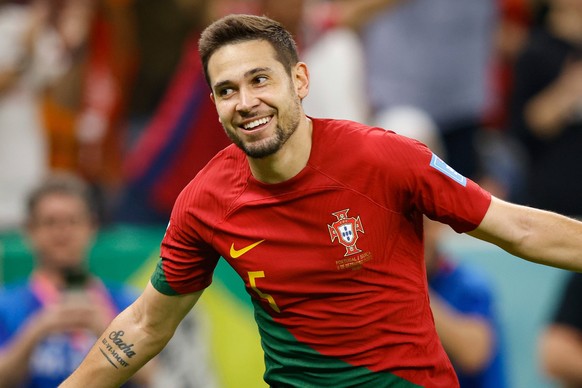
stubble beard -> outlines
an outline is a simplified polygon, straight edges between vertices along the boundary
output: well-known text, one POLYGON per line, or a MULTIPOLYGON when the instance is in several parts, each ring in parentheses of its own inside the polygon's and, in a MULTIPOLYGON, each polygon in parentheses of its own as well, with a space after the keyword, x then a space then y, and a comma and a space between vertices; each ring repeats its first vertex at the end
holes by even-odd
POLYGON ((286 115, 288 119, 287 122, 278 120, 274 133, 271 137, 254 142, 246 143, 233 131, 229 131, 225 126, 224 128, 226 133, 233 143, 243 151, 248 156, 252 158, 259 159, 265 158, 274 154, 279 151, 288 140, 295 132, 299 126, 301 114, 300 107, 301 101, 295 97, 293 105, 290 110, 286 115))

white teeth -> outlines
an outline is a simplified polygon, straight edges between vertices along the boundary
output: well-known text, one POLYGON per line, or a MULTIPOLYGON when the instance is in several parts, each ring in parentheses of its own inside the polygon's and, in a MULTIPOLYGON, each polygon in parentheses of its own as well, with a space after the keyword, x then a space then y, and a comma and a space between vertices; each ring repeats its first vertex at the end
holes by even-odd
POLYGON ((260 125, 268 123, 270 121, 270 117, 263 117, 265 118, 258 119, 251 122, 242 126, 247 130, 252 129, 260 125))

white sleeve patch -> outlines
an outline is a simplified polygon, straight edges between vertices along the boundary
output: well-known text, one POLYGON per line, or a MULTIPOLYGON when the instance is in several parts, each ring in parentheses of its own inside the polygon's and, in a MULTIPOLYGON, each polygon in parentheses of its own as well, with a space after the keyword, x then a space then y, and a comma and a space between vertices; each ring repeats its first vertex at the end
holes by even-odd
POLYGON ((440 172, 444 174, 458 183, 465 187, 467 183, 467 178, 457 172, 451 167, 447 164, 435 154, 433 152, 431 160, 430 166, 434 168, 440 172))

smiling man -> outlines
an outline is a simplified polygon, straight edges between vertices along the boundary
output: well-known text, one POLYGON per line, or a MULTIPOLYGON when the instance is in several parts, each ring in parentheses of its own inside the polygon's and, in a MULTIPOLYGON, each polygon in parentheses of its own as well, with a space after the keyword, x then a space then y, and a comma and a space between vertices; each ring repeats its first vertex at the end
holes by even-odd
POLYGON ((308 72, 305 64, 298 61, 297 55, 292 52, 283 54, 276 52, 273 46, 266 40, 252 41, 221 47, 210 58, 202 59, 209 62, 205 66, 212 89, 212 97, 215 103, 220 120, 229 138, 249 156, 249 162, 256 178, 267 183, 275 183, 288 179, 300 171, 307 162, 311 140, 311 121, 302 112, 301 101, 308 93, 308 72))
POLYGON ((459 175, 421 143, 385 130, 347 121, 306 117, 301 104, 309 89, 308 67, 298 60, 294 40, 280 24, 264 16, 232 15, 216 21, 203 32, 199 46, 202 62, 221 123, 234 144, 219 152, 182 192, 175 205, 161 248, 161 259, 148 285, 139 299, 112 322, 78 370, 64 383, 62 387, 117 387, 164 347, 178 324, 210 284, 217 262, 222 256, 241 277, 252 300, 265 355, 265 381, 272 387, 389 387, 456 387, 459 382, 438 338, 430 308, 423 249, 423 215, 497 245, 528 260, 567 269, 582 271, 582 223, 556 214, 511 204, 495 198, 470 180, 459 175), (107 341, 121 358, 111 358, 103 345, 107 341), (124 347, 108 340, 122 331, 124 347), (131 345, 131 357, 122 351, 131 345))

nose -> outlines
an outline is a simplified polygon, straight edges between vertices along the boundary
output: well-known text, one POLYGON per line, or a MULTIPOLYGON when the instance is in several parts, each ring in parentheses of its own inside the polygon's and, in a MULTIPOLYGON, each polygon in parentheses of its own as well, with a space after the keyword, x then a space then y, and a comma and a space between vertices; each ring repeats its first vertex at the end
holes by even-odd
POLYGON ((238 112, 242 113, 246 113, 251 111, 259 105, 259 100, 256 94, 251 90, 247 88, 241 88, 239 91, 239 99, 236 108, 238 112))

